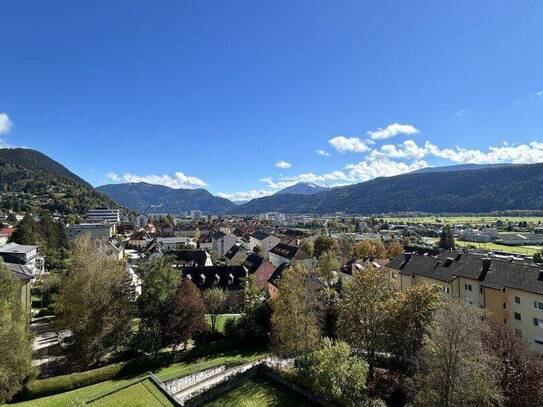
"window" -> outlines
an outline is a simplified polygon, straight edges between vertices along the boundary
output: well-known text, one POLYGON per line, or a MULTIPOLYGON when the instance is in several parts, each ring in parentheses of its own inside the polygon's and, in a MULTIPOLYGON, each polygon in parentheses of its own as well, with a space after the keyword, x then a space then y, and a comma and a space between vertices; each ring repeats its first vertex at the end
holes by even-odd
POLYGON ((516 312, 514 314, 514 319, 520 321, 522 320, 521 315, 520 313, 516 312))
POLYGON ((392 273, 392 277, 393 279, 397 279, 398 278, 396 273, 392 273))
POLYGON ((543 346, 543 337, 541 336, 535 336, 535 343, 542 344, 543 346))
POLYGON ((507 304, 505 301, 503 304, 503 309, 507 309, 507 304))
POLYGON ((515 296, 514 298, 514 302, 517 304, 520 304, 521 303, 520 298, 521 297, 515 296))
POLYGON ((543 310, 543 302, 535 301, 534 302, 534 309, 539 310, 543 310))
POLYGON ((479 290, 480 292, 480 294, 483 294, 483 288, 481 285, 479 290))
POLYGON ((471 284, 465 284, 464 287, 466 291, 473 291, 472 286, 471 284))
POLYGON ((449 287, 442 287, 443 292, 447 294, 451 293, 450 292, 450 291, 449 287))
POLYGON ((522 337, 522 331, 519 329, 515 329, 515 334, 520 337, 522 337))
POLYGON ((542 328, 543 328, 543 319, 535 318, 533 318, 534 327, 535 326, 542 328))

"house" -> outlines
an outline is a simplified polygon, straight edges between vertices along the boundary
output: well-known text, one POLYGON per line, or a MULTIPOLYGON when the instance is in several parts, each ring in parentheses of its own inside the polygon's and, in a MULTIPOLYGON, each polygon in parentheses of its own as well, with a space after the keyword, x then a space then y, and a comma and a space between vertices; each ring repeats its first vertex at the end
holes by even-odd
POLYGON ((261 248, 261 254, 265 257, 267 257, 270 250, 282 241, 279 238, 271 234, 261 231, 257 231, 249 236, 249 242, 250 250, 253 250, 257 246, 261 248))
MULTIPOLYGON (((279 282, 282 277, 284 272, 290 265, 284 262, 281 266, 277 267, 273 273, 270 276, 268 280, 268 290, 272 298, 276 298, 279 293, 279 282)), ((314 289, 320 290, 321 289, 325 289, 326 285, 318 276, 313 273, 309 273, 308 279, 306 283, 312 285, 314 289)))
POLYGON ((227 264, 234 265, 239 265, 243 263, 245 261, 249 254, 242 247, 238 245, 234 245, 226 252, 224 256, 226 260, 227 264))
POLYGON ((352 276, 356 272, 362 270, 366 267, 372 266, 376 268, 381 268, 385 266, 388 260, 384 259, 377 259, 368 258, 364 259, 352 259, 339 268, 341 272, 352 276))
POLYGON ((245 260, 242 265, 248 270, 249 274, 254 276, 254 281, 256 286, 263 289, 268 289, 268 281, 271 276, 275 270, 275 268, 272 263, 267 260, 256 254, 252 253, 245 260))
POLYGON ((543 234, 517 233, 507 233, 498 235, 496 239, 496 243, 512 246, 529 245, 543 245, 543 234))
POLYGON ((146 215, 142 214, 137 215, 134 220, 134 225, 139 229, 144 228, 146 227, 149 221, 149 219, 146 215))
POLYGON ((93 239, 110 239, 115 233, 115 225, 108 223, 84 223, 80 224, 72 224, 65 227, 66 235, 68 240, 73 240, 79 236, 84 235, 90 236, 93 239))
POLYGON ((212 242, 212 250, 219 254, 222 258, 236 243, 236 237, 232 235, 224 233, 225 232, 219 231, 211 234, 212 242))
POLYGON ((525 340, 532 350, 543 355, 543 267, 524 262, 516 261, 512 258, 491 258, 465 252, 444 252, 435 256, 406 253, 393 259, 386 265, 392 284, 403 291, 418 283, 425 282, 439 286, 441 291, 446 298, 458 299, 468 304, 484 309, 487 320, 506 326, 525 340))
POLYGON ((10 263, 4 262, 8 269, 12 271, 14 276, 18 283, 16 295, 16 300, 22 308, 29 322, 31 318, 31 311, 32 301, 31 292, 32 282, 34 279, 34 274, 26 265, 17 263, 10 263))
POLYGON ((304 265, 308 270, 312 270, 312 260, 310 256, 297 246, 289 245, 283 243, 279 243, 269 251, 269 260, 276 268, 280 266, 285 263, 289 264, 294 263, 299 263, 304 265))
POLYGON ((248 270, 242 266, 228 266, 222 265, 220 266, 183 268, 182 271, 183 276, 191 280, 199 289, 203 290, 215 287, 220 287, 227 292, 227 302, 234 303, 238 300, 239 292, 243 287, 244 279, 248 277, 248 270))
POLYGON ((14 230, 14 228, 10 227, 8 228, 4 228, 0 229, 0 246, 2 246, 8 243, 8 241, 12 234, 14 230))
POLYGON ((178 250, 172 253, 175 257, 174 264, 177 267, 195 267, 206 266, 208 267, 214 265, 208 252, 200 249, 196 250, 178 250))
POLYGON ((212 241, 211 234, 202 234, 199 238, 197 244, 200 249, 204 250, 209 251, 213 250, 213 246, 212 241))
POLYGON ((158 237, 156 240, 161 246, 164 252, 166 252, 181 249, 187 247, 192 247, 196 248, 196 243, 194 239, 187 237, 181 236, 179 237, 158 237))
POLYGON ((28 273, 33 276, 40 276, 44 271, 44 259, 39 254, 39 247, 35 245, 20 245, 16 243, 8 243, 0 248, 0 256, 8 267, 12 264, 23 266, 28 273))

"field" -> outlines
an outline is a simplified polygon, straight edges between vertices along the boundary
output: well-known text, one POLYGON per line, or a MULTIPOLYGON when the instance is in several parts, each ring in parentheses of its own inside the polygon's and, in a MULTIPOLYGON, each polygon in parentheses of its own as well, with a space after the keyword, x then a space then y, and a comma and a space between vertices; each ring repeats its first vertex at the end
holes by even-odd
POLYGON ((149 407, 174 406, 168 399, 157 387, 154 383, 147 379, 121 389, 104 397, 98 399, 89 403, 90 406, 99 407, 113 406, 118 407, 149 407))
MULTIPOLYGON (((165 381, 177 377, 188 375, 198 371, 225 364, 238 363, 242 363, 255 360, 264 357, 266 354, 259 352, 230 352, 199 359, 193 362, 179 362, 159 369, 154 373, 161 381, 165 381)), ((22 407, 68 407, 72 405, 74 401, 81 401, 92 399, 98 395, 124 386, 136 381, 135 377, 132 378, 109 380, 89 386, 63 393, 24 402, 12 404, 15 406, 22 407)))
POLYGON ((204 404, 204 407, 269 407, 273 406, 290 407, 307 407, 315 405, 302 396, 292 391, 269 380, 261 378, 255 378, 247 381, 238 387, 220 396, 216 399, 208 403, 204 404))
MULTIPOLYGON (((216 323, 216 330, 219 332, 223 333, 224 331, 224 326, 227 320, 233 318, 237 318, 241 315, 239 314, 220 314, 222 315, 218 315, 216 323)), ((205 315, 208 322, 209 326, 211 326, 211 319, 209 315, 205 315)))
POLYGON ((505 223, 509 222, 513 222, 517 223, 523 221, 533 224, 543 223, 543 217, 527 216, 520 216, 516 217, 510 216, 479 216, 475 215, 473 216, 432 216, 410 217, 383 217, 384 220, 391 223, 398 223, 402 221, 406 223, 436 223, 438 219, 442 224, 459 224, 482 225, 491 224, 500 220, 505 223))
POLYGON ((484 243, 463 241, 458 239, 454 241, 458 247, 467 247, 474 246, 478 248, 486 250, 499 251, 504 251, 506 252, 523 254, 532 256, 533 255, 542 249, 531 246, 510 246, 493 243, 484 243))

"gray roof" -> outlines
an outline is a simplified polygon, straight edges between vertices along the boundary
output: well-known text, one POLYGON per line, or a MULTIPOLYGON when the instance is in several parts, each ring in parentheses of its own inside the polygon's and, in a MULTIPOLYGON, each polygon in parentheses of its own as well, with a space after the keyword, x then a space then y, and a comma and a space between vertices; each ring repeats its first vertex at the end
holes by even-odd
POLYGON ((34 245, 21 245, 12 242, 0 247, 0 253, 26 253, 30 251, 38 249, 38 246, 34 245))
POLYGON ((416 275, 424 276, 447 282, 453 282, 458 276, 481 281, 481 286, 498 289, 512 288, 534 293, 543 294, 543 267, 530 264, 516 262, 509 260, 493 258, 489 259, 469 253, 457 252, 445 252, 436 256, 427 256, 414 254, 399 256, 388 262, 387 267, 399 270, 400 274, 409 276, 416 275))
POLYGON ((26 266, 20 264, 8 263, 4 263, 7 267, 9 269, 13 271, 15 276, 18 280, 26 280, 26 281, 34 279, 34 275, 30 272, 26 266))

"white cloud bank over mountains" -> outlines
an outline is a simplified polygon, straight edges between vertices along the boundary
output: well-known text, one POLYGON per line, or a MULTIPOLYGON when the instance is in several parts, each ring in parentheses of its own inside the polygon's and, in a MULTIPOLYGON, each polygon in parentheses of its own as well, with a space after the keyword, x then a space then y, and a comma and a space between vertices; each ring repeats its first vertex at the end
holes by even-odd
POLYGON ((111 172, 105 175, 109 179, 114 182, 121 182, 132 183, 143 182, 151 184, 163 185, 168 187, 177 189, 184 188, 195 188, 208 186, 201 178, 186 175, 182 172, 176 172, 174 176, 172 177, 168 175, 151 175, 141 176, 129 173, 123 175, 119 175, 113 172, 111 172))

